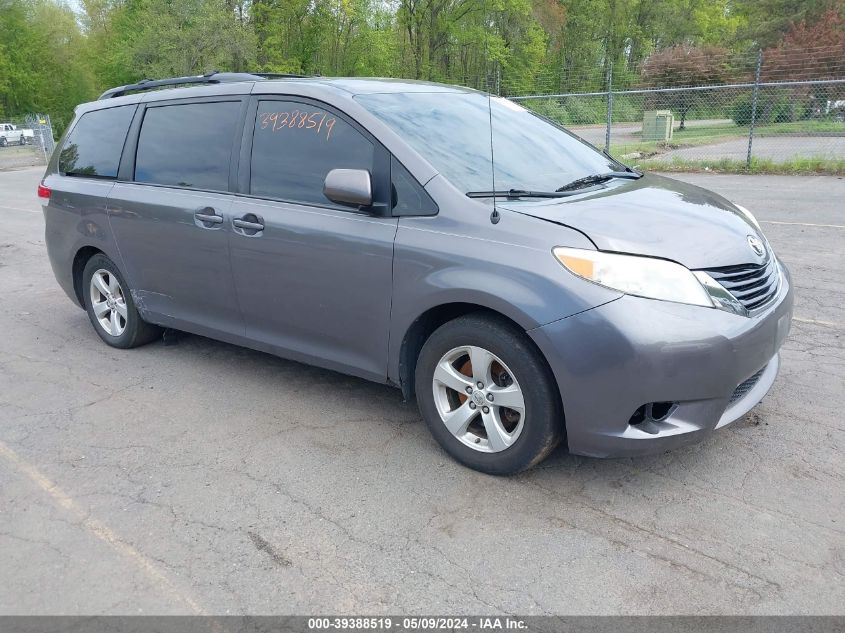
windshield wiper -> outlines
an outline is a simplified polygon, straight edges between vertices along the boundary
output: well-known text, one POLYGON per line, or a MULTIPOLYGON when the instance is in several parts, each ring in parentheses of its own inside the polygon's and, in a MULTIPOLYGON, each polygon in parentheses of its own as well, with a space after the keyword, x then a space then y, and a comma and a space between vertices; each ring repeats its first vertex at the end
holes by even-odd
POLYGON ((628 172, 614 171, 601 174, 594 174, 577 179, 557 189, 556 192, 564 192, 579 189, 591 185, 599 184, 615 178, 636 180, 643 175, 632 171, 628 172))
POLYGON ((543 191, 535 191, 516 189, 510 189, 508 190, 484 191, 471 191, 464 194, 470 198, 485 198, 496 197, 519 198, 557 198, 566 197, 574 194, 570 192, 558 191, 553 192, 543 191))

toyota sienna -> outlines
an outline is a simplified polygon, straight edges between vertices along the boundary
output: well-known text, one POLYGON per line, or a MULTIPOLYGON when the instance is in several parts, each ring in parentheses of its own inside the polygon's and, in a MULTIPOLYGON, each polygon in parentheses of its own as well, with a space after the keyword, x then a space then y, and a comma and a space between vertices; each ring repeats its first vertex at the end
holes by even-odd
POLYGON ((648 454, 696 441, 742 417, 768 392, 778 371, 778 352, 789 330, 793 304, 790 278, 749 211, 705 189, 630 169, 550 121, 513 102, 465 88, 404 80, 299 78, 268 80, 254 75, 215 73, 204 76, 142 82, 109 90, 96 101, 79 106, 38 190, 44 210, 49 258, 60 287, 87 312, 98 336, 112 347, 131 348, 154 340, 164 328, 178 329, 399 387, 406 398, 416 397, 422 416, 441 447, 464 465, 489 473, 509 475, 537 464, 562 441, 575 454, 602 457, 648 454))

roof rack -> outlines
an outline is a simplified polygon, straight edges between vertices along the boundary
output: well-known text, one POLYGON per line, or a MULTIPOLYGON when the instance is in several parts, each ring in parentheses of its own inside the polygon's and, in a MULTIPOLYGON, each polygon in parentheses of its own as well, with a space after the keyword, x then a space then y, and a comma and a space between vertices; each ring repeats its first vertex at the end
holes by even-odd
POLYGON ((157 80, 145 79, 132 84, 116 87, 106 91, 98 98, 100 100, 123 96, 131 92, 151 90, 161 87, 194 84, 211 84, 263 80, 268 77, 264 74, 236 73, 213 71, 203 75, 179 77, 157 80))
POLYGON ((265 72, 252 72, 251 74, 258 76, 265 79, 297 78, 308 78, 308 75, 301 74, 287 73, 265 72))

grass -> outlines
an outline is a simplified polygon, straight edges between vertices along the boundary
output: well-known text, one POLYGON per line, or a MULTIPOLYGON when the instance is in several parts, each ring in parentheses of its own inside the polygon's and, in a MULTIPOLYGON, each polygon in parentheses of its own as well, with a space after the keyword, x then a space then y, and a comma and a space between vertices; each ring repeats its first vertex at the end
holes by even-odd
POLYGON ((750 167, 746 165, 746 161, 731 159, 710 159, 692 160, 682 159, 662 160, 658 158, 641 160, 637 166, 650 171, 683 172, 698 172, 707 171, 717 173, 746 174, 801 175, 834 175, 841 176, 845 175, 845 159, 803 158, 797 158, 781 162, 777 162, 767 159, 752 158, 750 167))
MULTIPOLYGON (((845 135, 845 123, 829 120, 805 120, 801 121, 763 124, 755 124, 755 135, 763 136, 796 134, 801 135, 845 135)), ((685 142, 697 139, 716 139, 727 137, 748 136, 750 125, 737 125, 731 122, 726 122, 713 125, 690 126, 682 130, 675 129, 673 138, 674 142, 685 142)))
MULTIPOLYGON (((822 135, 845 136, 845 122, 829 120, 803 120, 799 121, 755 125, 755 135, 765 136, 776 135, 822 135)), ((689 125, 682 130, 675 128, 673 135, 673 142, 685 143, 700 139, 712 140, 727 137, 748 137, 750 125, 737 125, 729 121, 725 121, 709 125, 689 125)), ((616 125, 622 125, 618 121, 616 125)), ((635 135, 640 133, 635 131, 635 135)))

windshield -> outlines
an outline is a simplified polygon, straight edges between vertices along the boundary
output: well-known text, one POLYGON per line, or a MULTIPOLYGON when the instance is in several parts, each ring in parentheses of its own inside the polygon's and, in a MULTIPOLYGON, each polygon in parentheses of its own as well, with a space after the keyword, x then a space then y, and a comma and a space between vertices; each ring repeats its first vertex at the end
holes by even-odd
MULTIPOLYGON (((441 173, 463 192, 492 190, 490 114, 488 110, 488 97, 481 93, 441 93, 393 93, 357 95, 358 102, 390 126, 441 173)), ((495 190, 528 189, 552 191, 578 178, 620 168, 619 164, 562 129, 515 103, 499 97, 492 97, 490 101, 493 132, 492 137, 495 162, 495 190)))

